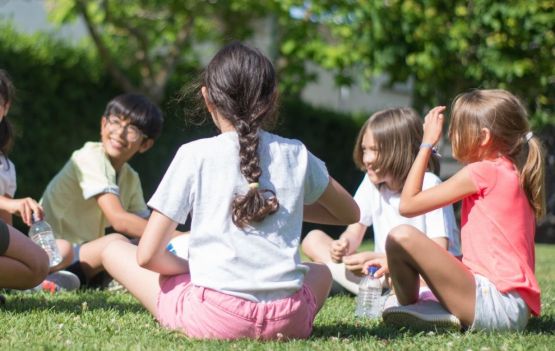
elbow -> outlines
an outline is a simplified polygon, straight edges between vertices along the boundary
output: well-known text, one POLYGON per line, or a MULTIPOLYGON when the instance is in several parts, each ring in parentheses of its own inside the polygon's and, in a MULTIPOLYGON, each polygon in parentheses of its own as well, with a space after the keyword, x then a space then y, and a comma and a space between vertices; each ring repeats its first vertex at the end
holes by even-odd
POLYGON ((404 217, 409 218, 417 216, 418 214, 409 207, 411 206, 407 206, 406 202, 401 201, 399 207, 399 214, 404 217))
POLYGON ((136 260, 138 265, 143 268, 147 269, 150 267, 152 260, 153 256, 147 253, 142 250, 140 250, 140 246, 137 251, 136 260))
POLYGON ((353 200, 347 211, 344 212, 338 219, 340 223, 337 224, 341 225, 349 225, 354 223, 358 223, 360 220, 360 209, 357 203, 353 200))

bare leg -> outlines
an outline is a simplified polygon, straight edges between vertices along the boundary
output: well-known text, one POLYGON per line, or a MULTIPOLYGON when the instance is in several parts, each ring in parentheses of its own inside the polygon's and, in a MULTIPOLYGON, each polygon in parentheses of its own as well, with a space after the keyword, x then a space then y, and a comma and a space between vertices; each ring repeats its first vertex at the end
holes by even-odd
MULTIPOLYGON (((102 257, 101 255, 104 249, 111 243, 118 241, 129 243, 129 239, 119 234, 110 234, 82 245, 79 252, 81 267, 87 278, 90 279, 100 272, 104 270, 102 262, 102 257)), ((132 261, 135 261, 134 256, 132 261)))
POLYGON ((417 229, 408 225, 402 225, 393 229, 388 236, 386 242, 386 249, 389 268, 394 288, 399 302, 403 305, 415 303, 418 297, 419 283, 419 274, 421 275, 442 305, 466 325, 471 325, 474 319, 475 295, 475 283, 473 274, 458 260, 447 251, 438 245, 417 229))
POLYGON ((39 247, 23 234, 14 228, 8 225, 10 240, 7 250, 0 258, 0 287, 18 289, 26 289, 34 287, 41 283, 47 275, 49 266, 49 261, 47 253, 39 247))
POLYGON ((72 263, 73 259, 73 246, 69 241, 61 239, 56 239, 56 244, 60 252, 62 260, 59 264, 55 266, 50 268, 49 272, 55 272, 63 269, 67 267, 72 263))
POLYGON ((323 305, 325 301, 328 296, 331 286, 332 281, 332 277, 330 271, 327 266, 323 264, 311 263, 303 263, 308 266, 309 266, 309 270, 305 276, 305 282, 315 296, 317 308, 317 311, 319 311, 323 305))
POLYGON ((158 295, 160 291, 160 274, 154 272, 140 267, 137 262, 136 257, 137 246, 128 242, 115 240, 101 253, 102 265, 109 274, 120 283, 134 296, 154 315, 156 315, 156 306, 158 295))
POLYGON ((330 247, 333 239, 324 232, 320 230, 311 230, 307 235, 302 242, 301 245, 302 250, 306 256, 308 256, 312 261, 320 263, 325 263, 332 262, 330 251, 330 247))

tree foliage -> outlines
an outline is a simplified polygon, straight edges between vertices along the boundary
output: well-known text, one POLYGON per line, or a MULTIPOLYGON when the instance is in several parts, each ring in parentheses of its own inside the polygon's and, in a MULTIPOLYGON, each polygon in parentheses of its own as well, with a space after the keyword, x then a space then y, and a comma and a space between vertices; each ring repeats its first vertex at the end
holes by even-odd
POLYGON ((323 50, 319 62, 327 67, 340 67, 343 81, 362 76, 369 80, 377 74, 386 73, 392 82, 403 82, 412 79, 414 83, 414 100, 417 107, 421 107, 447 103, 458 93, 471 88, 505 88, 521 96, 527 103, 534 117, 535 124, 555 124, 555 66, 552 61, 555 56, 555 2, 548 0, 511 1, 497 2, 489 0, 359 0, 336 1, 314 0, 305 3, 304 11, 321 24, 328 37, 320 36, 312 41, 331 46, 323 50))
POLYGON ((299 36, 308 34, 301 21, 294 20, 289 14, 290 3, 270 0, 117 0, 49 0, 49 16, 52 21, 59 24, 68 23, 79 17, 83 19, 93 43, 106 69, 118 85, 125 91, 141 91, 159 103, 165 96, 168 83, 172 76, 180 73, 180 65, 186 67, 199 66, 199 53, 207 43, 217 48, 221 44, 233 39, 240 40, 256 38, 269 42, 266 48, 273 60, 277 63, 287 91, 300 91, 299 85, 308 77, 300 67, 303 63, 303 57, 294 57, 292 50, 287 51, 288 57, 281 57, 282 49, 280 43, 292 36, 301 41, 299 36), (301 78, 289 78, 296 75, 301 78))
POLYGON ((415 106, 419 108, 448 103, 456 94, 471 88, 506 88, 521 96, 527 103, 537 125, 555 124, 555 66, 552 61, 555 56, 555 3, 550 0, 540 0, 495 2, 488 0, 252 0, 49 0, 51 17, 55 22, 64 23, 79 16, 84 18, 103 63, 117 83, 125 90, 140 90, 158 101, 163 99, 169 78, 179 72, 179 65, 198 65, 198 48, 204 43, 211 43, 217 47, 232 38, 242 40, 256 38, 263 41, 278 70, 282 91, 290 95, 299 93, 306 84, 316 77, 308 63, 313 63, 330 71, 335 75, 337 85, 348 85, 355 82, 369 85, 376 75, 386 74, 392 83, 412 81, 415 106))

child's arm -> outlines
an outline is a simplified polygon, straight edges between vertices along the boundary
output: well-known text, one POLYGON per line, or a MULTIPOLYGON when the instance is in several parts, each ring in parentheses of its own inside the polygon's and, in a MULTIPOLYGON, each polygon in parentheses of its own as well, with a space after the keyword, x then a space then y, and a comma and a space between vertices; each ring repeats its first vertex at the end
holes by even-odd
POLYGON ((360 245, 361 243, 367 228, 366 226, 360 223, 353 223, 347 227, 345 231, 341 234, 338 240, 332 241, 330 249, 330 253, 331 257, 334 262, 341 262, 343 256, 352 255, 360 245))
POLYGON ((7 196, 3 195, 0 198, 0 210, 6 214, 10 221, 4 221, 9 224, 13 223, 12 222, 11 215, 15 214, 20 216, 25 224, 29 226, 32 224, 33 214, 37 214, 41 219, 43 216, 43 211, 41 206, 33 199, 29 197, 20 199, 13 199, 7 196))
POLYGON ((147 222, 147 220, 125 210, 122 205, 118 196, 112 193, 104 193, 97 196, 96 199, 99 207, 116 232, 128 235, 137 238, 141 237, 145 229, 147 222))
POLYGON ((424 176, 432 150, 431 145, 435 145, 440 140, 443 121, 443 112, 445 107, 439 106, 431 110, 426 117, 424 127, 423 146, 420 150, 412 166, 402 190, 399 211, 402 216, 409 217, 413 217, 447 205, 458 201, 471 194, 476 193, 477 189, 470 176, 467 169, 463 168, 448 180, 432 188, 422 191, 422 187, 424 176))
POLYGON ((176 222, 157 211, 153 211, 138 246, 137 253, 137 262, 142 267, 159 273, 165 275, 175 275, 189 272, 189 268, 188 261, 177 256, 165 249, 170 240, 174 235, 177 224, 176 222))
POLYGON ((336 181, 331 176, 329 183, 325 191, 315 203, 304 206, 304 221, 325 224, 342 225, 354 223, 358 222, 360 218, 360 211, 358 206, 350 194, 336 181))
MULTIPOLYGON (((101 210, 116 232, 124 234, 132 237, 139 238, 142 236, 147 224, 147 220, 133 213, 126 211, 123 207, 118 196, 112 193, 103 193, 103 194, 96 196, 97 202, 101 210)), ((184 233, 176 230, 175 230, 172 236, 173 237, 184 233)))

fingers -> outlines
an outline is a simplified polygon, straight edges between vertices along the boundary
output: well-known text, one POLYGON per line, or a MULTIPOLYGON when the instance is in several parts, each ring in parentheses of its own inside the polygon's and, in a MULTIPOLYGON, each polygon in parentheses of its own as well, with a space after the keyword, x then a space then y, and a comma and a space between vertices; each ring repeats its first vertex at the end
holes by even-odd
POLYGON ((43 219, 43 209, 34 199, 30 198, 23 198, 19 209, 23 222, 28 226, 32 225, 33 221, 33 213, 39 219, 43 219))
POLYGON ((370 260, 363 263, 362 267, 362 271, 366 274, 368 274, 369 268, 373 266, 375 267, 379 267, 374 276, 379 277, 383 276, 384 274, 388 274, 389 272, 386 259, 384 258, 376 258, 371 260, 370 260))
POLYGON ((434 145, 438 142, 441 137, 442 130, 444 117, 443 113, 447 107, 444 106, 436 106, 429 111, 425 118, 424 129, 423 143, 434 145))
POLYGON ((330 249, 330 254, 333 261, 337 263, 341 262, 343 257, 347 254, 348 248, 348 241, 345 239, 337 239, 339 240, 332 241, 330 249))

